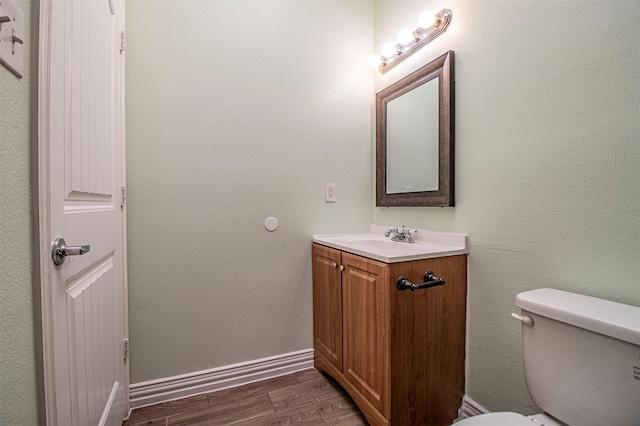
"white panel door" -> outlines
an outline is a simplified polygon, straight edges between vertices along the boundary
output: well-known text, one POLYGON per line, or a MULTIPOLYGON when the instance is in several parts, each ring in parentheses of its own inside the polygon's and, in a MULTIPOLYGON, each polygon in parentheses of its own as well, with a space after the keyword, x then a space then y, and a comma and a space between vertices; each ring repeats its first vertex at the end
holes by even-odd
POLYGON ((125 344, 127 340, 125 222, 124 201, 121 196, 124 179, 124 150, 123 112, 124 58, 120 49, 124 18, 124 1, 96 0, 43 0, 41 4, 41 24, 39 133, 41 225, 41 261, 43 296, 43 340, 45 363, 45 394, 48 423, 60 425, 120 425, 128 410, 128 370, 125 344), (90 251, 82 255, 67 256, 62 264, 54 265, 51 256, 51 243, 61 236, 68 246, 90 245, 90 251))

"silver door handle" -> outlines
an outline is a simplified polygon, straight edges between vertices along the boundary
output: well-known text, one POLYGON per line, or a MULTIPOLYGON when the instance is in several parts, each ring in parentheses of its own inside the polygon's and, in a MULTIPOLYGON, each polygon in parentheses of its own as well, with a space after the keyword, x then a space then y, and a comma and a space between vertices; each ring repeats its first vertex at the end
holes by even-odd
POLYGON ((53 243, 52 248, 52 258, 55 265, 60 265, 64 263, 66 256, 73 255, 82 255, 90 251, 90 245, 74 246, 67 246, 65 240, 62 238, 56 238, 53 243))

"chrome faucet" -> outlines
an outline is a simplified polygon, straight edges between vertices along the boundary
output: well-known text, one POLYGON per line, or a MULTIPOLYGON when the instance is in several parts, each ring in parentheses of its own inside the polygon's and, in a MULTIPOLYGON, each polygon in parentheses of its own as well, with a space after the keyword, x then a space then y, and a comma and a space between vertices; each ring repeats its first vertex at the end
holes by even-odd
POLYGON ((413 243, 414 241, 411 236, 411 230, 407 229, 406 230, 403 224, 402 230, 398 230, 398 228, 389 228, 385 233, 385 237, 392 235, 391 240, 394 241, 408 243, 413 243))

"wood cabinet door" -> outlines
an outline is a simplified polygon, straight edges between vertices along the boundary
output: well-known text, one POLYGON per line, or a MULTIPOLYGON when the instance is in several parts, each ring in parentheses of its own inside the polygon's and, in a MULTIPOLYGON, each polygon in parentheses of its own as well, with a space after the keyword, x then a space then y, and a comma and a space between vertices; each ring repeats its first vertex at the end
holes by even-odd
POLYGON ((314 343, 314 349, 322 355, 338 369, 342 371, 342 299, 340 266, 341 262, 341 252, 324 246, 313 244, 312 250, 313 286, 314 343))
POLYGON ((464 390, 466 287, 466 255, 460 255, 390 264, 390 276, 392 280, 404 275, 413 283, 422 283, 425 271, 433 271, 435 275, 445 280, 445 285, 415 291, 390 291, 390 322, 393 332, 391 336, 391 397, 394 402, 391 418, 393 424, 404 425, 451 425, 457 416, 464 390))
POLYGON ((372 260, 349 254, 342 253, 342 262, 344 269, 342 276, 343 336, 343 375, 388 419, 390 410, 389 389, 389 308, 387 283, 388 279, 387 265, 372 260))

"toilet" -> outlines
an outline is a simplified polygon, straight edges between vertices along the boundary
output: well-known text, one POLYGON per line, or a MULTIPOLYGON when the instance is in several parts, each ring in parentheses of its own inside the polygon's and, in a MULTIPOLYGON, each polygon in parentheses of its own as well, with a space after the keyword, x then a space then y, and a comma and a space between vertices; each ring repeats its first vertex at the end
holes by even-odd
POLYGON ((527 417, 512 412, 498 412, 469 417, 453 424, 456 426, 535 426, 640 425, 640 308, 610 301, 553 289, 544 288, 517 294, 516 305, 521 308, 521 314, 511 314, 522 323, 523 361, 526 384, 531 398, 545 413, 527 417))

